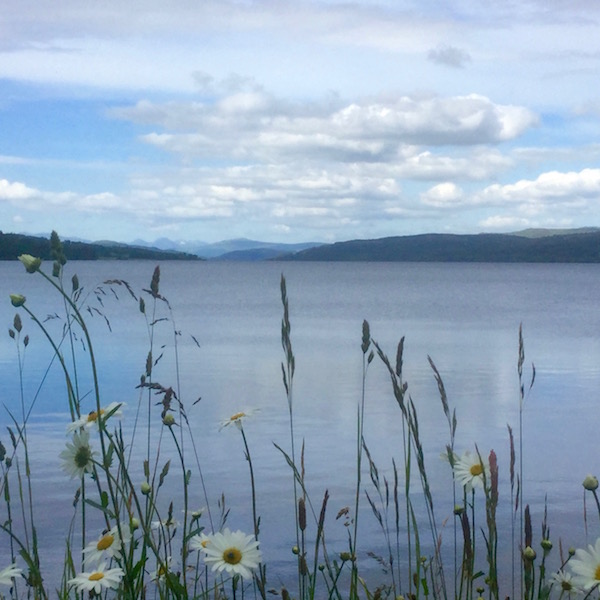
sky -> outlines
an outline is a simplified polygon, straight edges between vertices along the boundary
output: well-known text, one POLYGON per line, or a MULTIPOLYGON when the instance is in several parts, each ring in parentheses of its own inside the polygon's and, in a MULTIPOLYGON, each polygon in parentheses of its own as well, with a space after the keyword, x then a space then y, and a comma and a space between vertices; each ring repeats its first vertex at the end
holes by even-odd
POLYGON ((0 0, 0 83, 0 231, 47 235, 53 228, 64 238, 122 241, 169 239, 211 242, 241 237, 272 242, 327 242, 435 232, 444 233, 510 232, 532 227, 569 228, 600 225, 600 2, 593 0, 157 0, 57 0, 50 5, 38 0, 0 0))

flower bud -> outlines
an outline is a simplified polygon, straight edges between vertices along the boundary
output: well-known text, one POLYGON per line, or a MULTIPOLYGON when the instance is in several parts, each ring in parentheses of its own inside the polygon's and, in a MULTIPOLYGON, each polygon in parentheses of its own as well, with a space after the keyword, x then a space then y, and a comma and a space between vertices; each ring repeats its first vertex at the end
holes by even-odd
POLYGON ((175 420, 174 416, 170 413, 167 413, 163 418, 163 424, 166 426, 171 427, 175 424, 175 420))
POLYGON ((454 515, 459 516, 464 512, 464 506, 460 505, 455 505, 454 510, 454 515))
POLYGON ((21 254, 18 258, 22 263, 25 267, 28 273, 35 273, 40 268, 42 261, 40 258, 34 257, 28 254, 21 254))
POLYGON ((553 545, 550 539, 544 538, 546 539, 542 539, 541 544, 541 546, 545 552, 549 551, 552 549, 553 545))
POLYGON ((151 487, 148 482, 144 481, 141 485, 141 491, 143 495, 147 495, 150 493, 151 489, 151 487))
POLYGON ((298 555, 300 551, 299 550, 298 546, 293 546, 292 549, 292 553, 296 555, 298 555))
POLYGON ((349 552, 341 552, 340 554, 340 558, 343 562, 350 561, 352 558, 352 554, 349 552))
POLYGON ((575 548, 574 547, 570 547, 568 550, 569 557, 570 556, 574 556, 576 552, 575 548))
POLYGON ((17 308, 22 306, 25 304, 26 298, 25 296, 18 294, 10 294, 10 298, 12 306, 17 308))
POLYGON ((594 491, 598 488, 599 484, 597 477, 593 475, 589 474, 584 478, 584 479, 582 484, 585 489, 589 491, 594 491))
POLYGON ((130 527, 131 531, 134 531, 138 529, 140 525, 138 518, 132 517, 130 521, 130 527))
POLYGON ((531 562, 535 560, 536 556, 537 556, 535 551, 531 546, 527 546, 523 551, 523 559, 526 561, 531 562))

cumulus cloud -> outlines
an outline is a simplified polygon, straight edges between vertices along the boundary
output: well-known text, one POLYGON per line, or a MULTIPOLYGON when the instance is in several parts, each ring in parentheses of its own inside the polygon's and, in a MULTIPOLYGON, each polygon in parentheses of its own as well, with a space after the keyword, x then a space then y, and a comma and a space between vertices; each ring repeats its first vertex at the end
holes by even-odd
POLYGON ((484 204, 527 203, 525 204, 539 203, 552 204, 557 202, 578 204, 600 198, 600 169, 594 168, 588 168, 578 172, 562 172, 554 171, 543 173, 534 180, 520 180, 513 184, 500 185, 496 184, 489 186, 476 196, 476 202, 484 204))
POLYGON ((121 199, 116 195, 109 192, 94 194, 80 194, 68 191, 60 192, 53 192, 40 190, 30 187, 23 183, 0 179, 0 202, 5 202, 21 209, 30 211, 43 210, 50 206, 56 208, 81 212, 108 212, 121 207, 121 199))
POLYGON ((146 101, 111 111, 112 116, 157 128, 141 138, 147 143, 187 157, 202 157, 281 162, 299 158, 340 162, 387 162, 393 160, 404 145, 467 146, 498 143, 514 139, 538 122, 536 115, 524 107, 495 104, 487 98, 478 95, 416 98, 404 96, 373 101, 366 100, 344 104, 340 101, 329 104, 291 104, 277 99, 261 90, 242 91, 206 102, 173 102, 162 104, 146 101))
POLYGON ((0 200, 12 202, 17 202, 34 198, 39 196, 40 194, 36 189, 31 188, 20 182, 11 182, 5 179, 0 179, 0 200))
POLYGON ((463 203, 464 197, 462 189, 454 183, 449 182, 445 182, 436 185, 421 194, 421 201, 423 204, 440 208, 446 208, 455 207, 463 203))

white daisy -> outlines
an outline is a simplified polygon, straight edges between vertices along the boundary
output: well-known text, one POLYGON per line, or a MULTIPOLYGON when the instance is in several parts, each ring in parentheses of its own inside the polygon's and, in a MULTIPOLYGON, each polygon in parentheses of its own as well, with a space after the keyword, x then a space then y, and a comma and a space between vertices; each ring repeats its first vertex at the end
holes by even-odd
POLYGON ((468 492, 477 487, 483 488, 483 475, 485 470, 486 481, 490 481, 490 469, 487 460, 480 458, 478 454, 473 454, 467 450, 460 456, 454 455, 454 474, 456 479, 468 492))
POLYGON ((554 584, 558 585, 561 591, 561 595, 567 594, 568 598, 572 594, 577 594, 579 590, 574 583, 573 578, 571 574, 562 570, 561 570, 551 576, 554 584))
POLYGON ((101 536, 98 540, 90 542, 83 551, 85 556, 84 561, 84 567, 93 564, 97 564, 102 558, 111 559, 118 556, 123 544, 128 542, 130 538, 129 526, 123 524, 120 526, 122 539, 119 535, 119 527, 115 526, 101 536))
POLYGON ((189 542, 189 546, 190 550, 194 551, 198 551, 203 550, 207 547, 210 542, 210 537, 203 533, 195 535, 191 538, 189 542))
POLYGON ((181 512, 185 515, 187 514, 188 519, 192 522, 199 520, 206 511, 206 507, 200 507, 202 508, 192 509, 193 510, 188 509, 187 511, 183 510, 181 512))
POLYGON ((98 426, 98 420, 104 420, 112 416, 121 417, 122 413, 121 407, 125 404, 121 402, 113 402, 105 407, 100 409, 100 411, 92 411, 88 414, 74 421, 67 426, 67 431, 70 432, 76 431, 83 428, 90 428, 95 425, 98 426))
POLYGON ((160 564, 160 562, 157 566, 157 570, 150 574, 151 581, 156 582, 164 581, 166 575, 172 570, 172 566, 173 562, 172 557, 168 557, 167 562, 160 564))
POLYGON ((18 577, 22 577, 22 569, 18 568, 15 563, 7 567, 0 571, 0 584, 12 586, 13 584, 13 579, 18 577))
POLYGON ((232 532, 227 527, 225 530, 206 537, 205 544, 201 544, 200 550, 205 553, 205 563, 212 563, 212 571, 226 572, 232 575, 239 575, 243 578, 252 578, 252 570, 258 567, 262 558, 261 553, 258 548, 258 542, 253 535, 247 535, 240 531, 232 532))
POLYGON ((90 572, 83 572, 68 581, 68 584, 76 587, 77 592, 91 592, 92 590, 99 595, 106 589, 117 589, 124 575, 123 569, 119 568, 106 569, 104 563, 98 565, 97 570, 90 572))
POLYGON ((245 411, 241 411, 234 414, 228 418, 221 421, 220 424, 220 430, 231 425, 235 425, 239 429, 241 429, 243 425, 243 421, 247 418, 253 415, 259 409, 248 409, 245 411))
POLYGON ((152 521, 151 525, 152 529, 157 530, 164 528, 171 529, 176 529, 179 524, 179 522, 171 516, 164 520, 160 520, 152 521))
POLYGON ((81 477, 86 473, 91 473, 93 469, 93 461, 97 453, 92 449, 89 443, 89 433, 85 430, 81 430, 73 434, 72 442, 67 442, 66 449, 61 452, 59 456, 63 461, 62 467, 72 478, 81 477))
POLYGON ((599 584, 600 584, 600 538, 598 538, 594 546, 588 544, 588 550, 582 549, 577 549, 574 556, 568 563, 571 570, 574 574, 573 582, 587 592, 599 584))

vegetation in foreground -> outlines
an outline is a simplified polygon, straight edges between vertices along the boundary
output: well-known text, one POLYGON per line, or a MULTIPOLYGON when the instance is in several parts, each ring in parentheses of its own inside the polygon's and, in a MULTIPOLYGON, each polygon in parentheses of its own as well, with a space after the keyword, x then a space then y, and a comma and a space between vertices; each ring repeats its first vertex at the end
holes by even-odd
MULTIPOLYGON (((19 257, 28 274, 45 279, 63 313, 58 329, 32 312, 24 295, 12 294, 10 300, 17 311, 8 333, 15 345, 22 391, 30 325, 42 332, 51 349, 50 362, 57 361, 65 379, 68 441, 60 455, 66 484, 71 480, 77 490, 73 501, 71 525, 64 538, 64 566, 56 589, 48 589, 39 554, 37 518, 45 500, 35 496, 28 432, 34 402, 21 394, 19 407, 5 407, 10 423, 6 443, 0 442, 0 555, 7 563, 0 566, 0 598, 209 598, 356 599, 470 599, 600 597, 600 539, 586 549, 555 548, 544 516, 540 538, 534 539, 530 510, 522 497, 522 409, 536 372, 525 383, 523 339, 520 332, 517 368, 520 414, 517 436, 508 427, 510 489, 502 497, 510 498, 510 561, 499 562, 499 529, 508 525, 498 522, 499 467, 495 451, 483 452, 476 446, 459 453, 456 441, 457 420, 434 362, 430 361, 450 435, 443 455, 453 475, 450 495, 454 508, 453 538, 453 556, 442 554, 442 533, 425 461, 417 411, 403 376, 403 339, 392 362, 370 332, 368 322, 363 322, 361 346, 363 360, 362 387, 356 417, 355 492, 348 506, 336 515, 347 523, 347 541, 343 548, 330 548, 326 528, 329 491, 316 501, 308 493, 304 467, 304 443, 299 447, 294 421, 294 391, 295 359, 286 282, 281 278, 282 319, 281 328, 283 393, 289 416, 289 442, 287 447, 276 446, 293 485, 294 533, 290 581, 272 583, 261 550, 261 518, 256 501, 254 466, 244 427, 248 412, 238 412, 221 425, 239 430, 248 463, 253 531, 230 530, 224 498, 212 508, 205 491, 206 508, 196 509, 190 498, 190 480, 203 482, 201 463, 178 384, 177 331, 173 324, 175 371, 170 386, 154 380, 154 368, 165 350, 158 340, 158 324, 174 323, 169 302, 160 292, 160 271, 155 268, 149 288, 136 293, 124 280, 110 280, 87 295, 75 275, 68 284, 64 279, 65 254, 57 234, 51 236, 53 264, 49 274, 39 258, 24 254, 19 257), (84 313, 101 314, 106 290, 119 288, 137 303, 148 333, 149 345, 133 428, 125 429, 119 419, 124 404, 103 399, 94 347, 84 313), (393 479, 382 477, 364 439, 367 373, 375 362, 389 375, 391 394, 397 403, 402 430, 399 456, 392 457, 393 479), (366 505, 380 528, 386 551, 376 558, 383 571, 376 583, 370 583, 362 557, 369 552, 369 540, 359 538, 360 506, 366 505), (144 441, 145 457, 139 464, 132 458, 131 447, 144 441), (163 457, 167 439, 175 450, 175 461, 163 457), (92 399, 80 390, 92 388, 92 399)), ((600 513, 597 477, 588 474, 582 484, 600 513)))

